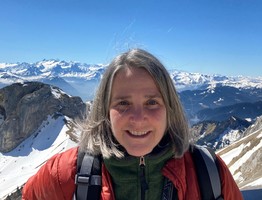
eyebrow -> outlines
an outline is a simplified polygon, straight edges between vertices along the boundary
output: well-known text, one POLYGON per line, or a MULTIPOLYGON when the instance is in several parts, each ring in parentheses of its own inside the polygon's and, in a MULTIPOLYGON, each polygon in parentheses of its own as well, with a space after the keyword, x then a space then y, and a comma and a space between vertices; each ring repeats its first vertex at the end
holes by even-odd
POLYGON ((159 93, 151 95, 145 95, 146 98, 162 98, 162 95, 159 93))
POLYGON ((117 96, 113 98, 110 99, 114 101, 120 100, 127 99, 131 98, 131 96, 130 96, 117 96))
MULTIPOLYGON (((117 96, 111 99, 113 101, 122 100, 126 99, 130 99, 132 97, 128 95, 126 96, 117 96)), ((152 98, 162 98, 162 95, 159 93, 155 94, 149 95, 145 95, 145 98, 149 99, 152 98)))

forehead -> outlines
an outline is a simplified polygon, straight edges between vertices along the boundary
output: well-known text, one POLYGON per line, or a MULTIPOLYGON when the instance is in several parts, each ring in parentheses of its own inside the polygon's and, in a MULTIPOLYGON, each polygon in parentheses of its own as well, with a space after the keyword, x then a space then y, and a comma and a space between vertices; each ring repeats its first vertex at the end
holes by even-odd
POLYGON ((146 69, 142 68, 133 67, 125 66, 127 67, 120 68, 116 73, 115 77, 118 76, 124 76, 128 77, 132 76, 136 74, 145 74, 150 75, 148 71, 146 69))
POLYGON ((151 82, 155 85, 157 85, 154 80, 150 73, 145 69, 144 68, 130 67, 126 67, 119 69, 116 73, 113 79, 113 81, 112 85, 116 85, 119 81, 120 82, 127 84, 130 84, 134 82, 144 81, 145 82, 151 82), (131 82, 128 82, 129 81, 131 82))
POLYGON ((112 84, 111 93, 111 97, 113 94, 113 96, 120 93, 126 93, 124 94, 131 93, 135 93, 139 92, 150 93, 160 94, 160 91, 157 85, 154 80, 150 74, 147 70, 143 68, 126 67, 121 69, 115 74, 115 76, 112 84))

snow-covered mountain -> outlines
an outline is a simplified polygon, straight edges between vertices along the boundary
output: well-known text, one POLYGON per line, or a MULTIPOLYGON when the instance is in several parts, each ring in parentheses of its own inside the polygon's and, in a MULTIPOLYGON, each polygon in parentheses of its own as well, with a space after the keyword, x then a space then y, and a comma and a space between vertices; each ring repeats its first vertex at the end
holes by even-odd
POLYGON ((203 89, 208 88, 211 93, 213 89, 218 86, 227 86, 237 88, 262 88, 262 76, 257 78, 241 76, 237 76, 233 77, 221 75, 208 75, 197 73, 193 73, 175 70, 169 72, 176 86, 179 91, 190 90, 203 89))
POLYGON ((76 62, 70 62, 55 60, 44 60, 39 62, 33 63, 0 63, 0 88, 17 82, 33 81, 37 81, 49 84, 52 84, 62 89, 69 94, 75 96, 80 96, 84 100, 90 100, 93 98, 95 90, 97 85, 100 80, 106 66, 101 64, 94 65, 76 62))
MULTIPOLYGON (((107 65, 97 64, 92 65, 78 62, 70 62, 55 60, 45 60, 35 63, 0 63, 0 88, 15 82, 34 81, 39 81, 47 83, 50 80, 54 80, 54 78, 60 78, 52 82, 71 95, 81 96, 84 101, 91 100, 94 94, 94 90, 99 82, 104 71, 107 65), (70 86, 70 90, 66 89, 70 86)), ((198 73, 193 73, 175 70, 171 70, 170 74, 178 90, 179 91, 200 89, 204 89, 208 88, 211 92, 216 86, 228 86, 236 88, 262 88, 262 76, 256 78, 239 76, 237 77, 231 77, 220 75, 206 75, 198 73)))
POLYGON ((55 60, 44 60, 39 62, 33 63, 11 63, 13 64, 5 63, 1 63, 0 66, 1 73, 8 75, 12 78, 13 77, 17 77, 22 79, 37 79, 51 77, 79 77, 88 79, 88 80, 96 78, 100 78, 100 76, 104 69, 105 65, 93 65, 76 62, 70 62, 55 60))
POLYGON ((0 199, 5 199, 7 196, 23 186, 27 179, 35 173, 43 163, 53 155, 76 145, 80 132, 75 122, 82 119, 88 106, 78 97, 73 97, 68 95, 56 87, 37 82, 28 82, 23 84, 17 83, 11 85, 4 88, 0 89, 0 174, 0 199))

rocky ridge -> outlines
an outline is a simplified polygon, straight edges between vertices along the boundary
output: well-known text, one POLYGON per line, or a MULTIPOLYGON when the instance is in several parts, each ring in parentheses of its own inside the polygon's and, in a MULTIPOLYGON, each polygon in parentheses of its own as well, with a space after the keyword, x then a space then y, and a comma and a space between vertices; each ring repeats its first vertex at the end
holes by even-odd
POLYGON ((245 137, 230 145, 222 149, 217 152, 223 159, 226 163, 234 177, 238 185, 242 190, 247 189, 254 189, 261 188, 262 176, 262 116, 257 119, 255 123, 250 126, 243 134, 245 137))
POLYGON ((24 84, 16 83, 0 89, 0 152, 7 152, 13 149, 21 142, 37 130, 43 121, 47 119, 48 116, 56 117, 60 115, 68 116, 73 119, 80 118, 84 114, 86 107, 80 97, 73 97, 66 94, 60 89, 54 86, 49 85, 37 82, 25 82, 24 84))
POLYGON ((232 116, 226 120, 219 122, 221 121, 203 121, 193 125, 191 128, 191 133, 193 134, 194 140, 198 143, 196 144, 207 146, 216 150, 219 149, 223 148, 231 144, 245 136, 244 133, 246 130, 252 123, 234 116, 232 116))

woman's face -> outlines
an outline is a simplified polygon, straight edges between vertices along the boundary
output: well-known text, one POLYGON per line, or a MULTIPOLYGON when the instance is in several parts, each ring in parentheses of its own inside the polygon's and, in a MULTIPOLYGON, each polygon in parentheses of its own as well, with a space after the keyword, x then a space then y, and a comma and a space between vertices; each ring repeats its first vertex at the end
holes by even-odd
POLYGON ((145 69, 128 67, 120 70, 115 76, 112 86, 111 98, 109 111, 112 131, 115 138, 126 150, 130 155, 137 156, 142 156, 150 153, 153 149, 161 140, 165 132, 167 124, 166 108, 162 96, 150 74, 145 69))

